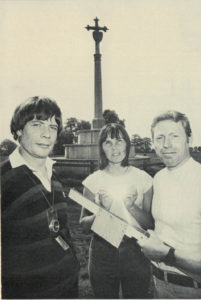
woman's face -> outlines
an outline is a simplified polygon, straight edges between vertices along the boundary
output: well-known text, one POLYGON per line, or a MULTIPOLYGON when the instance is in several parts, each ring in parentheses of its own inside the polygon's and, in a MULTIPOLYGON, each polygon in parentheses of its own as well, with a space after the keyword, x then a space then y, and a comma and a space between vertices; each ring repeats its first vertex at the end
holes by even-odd
POLYGON ((105 141, 103 142, 102 147, 107 159, 108 159, 109 163, 117 164, 121 164, 121 163, 124 159, 126 155, 126 142, 123 138, 122 134, 120 132, 119 137, 120 138, 111 138, 111 135, 108 135, 105 141))

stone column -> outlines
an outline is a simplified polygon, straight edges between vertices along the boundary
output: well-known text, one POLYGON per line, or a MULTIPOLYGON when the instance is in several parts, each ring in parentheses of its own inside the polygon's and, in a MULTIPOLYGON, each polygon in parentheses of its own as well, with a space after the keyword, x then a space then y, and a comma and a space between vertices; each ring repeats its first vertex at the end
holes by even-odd
POLYGON ((95 99, 94 104, 94 118, 92 122, 92 125, 93 129, 101 128, 104 124, 104 120, 102 114, 103 114, 102 103, 102 84, 101 65, 101 54, 94 54, 94 80, 95 78, 94 85, 94 95, 95 99))
POLYGON ((88 30, 93 30, 93 37, 95 41, 95 45, 94 64, 94 118, 92 122, 92 128, 95 129, 100 129, 104 124, 104 120, 102 115, 103 111, 102 106, 102 87, 101 66, 101 56, 99 48, 99 45, 103 37, 103 33, 102 31, 106 32, 108 29, 107 27, 99 27, 98 22, 98 18, 94 18, 95 24, 95 26, 89 26, 89 25, 85 28, 88 30))

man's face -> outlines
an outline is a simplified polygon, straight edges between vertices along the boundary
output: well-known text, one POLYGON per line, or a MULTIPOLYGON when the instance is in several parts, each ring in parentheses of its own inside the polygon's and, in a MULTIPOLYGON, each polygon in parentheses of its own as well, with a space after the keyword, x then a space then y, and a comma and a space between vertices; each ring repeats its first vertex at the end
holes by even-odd
POLYGON ((114 164, 120 164, 125 157, 126 155, 126 143, 121 134, 120 134, 119 138, 111 138, 111 136, 108 136, 102 145, 103 149, 108 160, 110 162, 114 164))
POLYGON ((168 168, 173 168, 177 166, 190 156, 189 151, 189 145, 186 134, 181 122, 175 122, 171 120, 164 120, 157 123, 153 131, 154 135, 153 141, 156 153, 161 159, 168 168))
POLYGON ((55 143, 57 138, 58 126, 55 120, 55 119, 54 115, 52 118, 44 121, 42 120, 37 120, 35 117, 32 121, 27 122, 23 129, 24 130, 20 130, 17 132, 20 139, 20 144, 21 148, 23 156, 23 154, 30 157, 41 158, 45 158, 48 156, 52 149, 55 143))

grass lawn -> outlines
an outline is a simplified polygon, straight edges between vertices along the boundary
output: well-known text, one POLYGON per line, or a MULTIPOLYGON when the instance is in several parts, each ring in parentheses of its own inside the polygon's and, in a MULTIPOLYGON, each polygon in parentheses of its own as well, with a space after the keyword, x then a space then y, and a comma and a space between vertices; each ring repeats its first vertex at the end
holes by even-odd
POLYGON ((68 202, 69 214, 68 212, 70 229, 76 250, 77 256, 80 263, 80 268, 79 289, 79 298, 84 299, 91 299, 94 297, 93 296, 89 281, 88 271, 87 266, 88 268, 88 251, 91 237, 90 234, 83 233, 82 227, 79 223, 79 219, 80 215, 81 207, 73 201, 68 198, 68 202))

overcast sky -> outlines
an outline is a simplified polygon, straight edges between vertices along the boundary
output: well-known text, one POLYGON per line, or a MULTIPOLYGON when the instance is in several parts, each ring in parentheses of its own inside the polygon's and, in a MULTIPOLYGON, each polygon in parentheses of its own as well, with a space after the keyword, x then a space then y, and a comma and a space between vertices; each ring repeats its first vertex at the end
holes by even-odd
POLYGON ((95 51, 95 46, 91 31, 86 31, 85 26, 94 24, 93 19, 97 16, 100 20, 98 25, 110 28, 104 35, 100 48, 102 56, 102 73, 103 109, 111 109, 116 111, 121 119, 126 119, 126 127, 130 135, 136 133, 142 136, 150 136, 150 124, 155 115, 162 110, 175 109, 187 114, 191 122, 194 138, 194 145, 201 145, 201 0, 195 0, 100 0, 57 0, 51 1, 45 0, 25 1, 5 0, 0 2, 0 96, 1 139, 10 138, 9 129, 9 124, 15 107, 27 98, 36 95, 45 95, 56 100, 62 110, 64 120, 70 117, 92 121, 94 114, 94 64, 93 55, 95 51))

